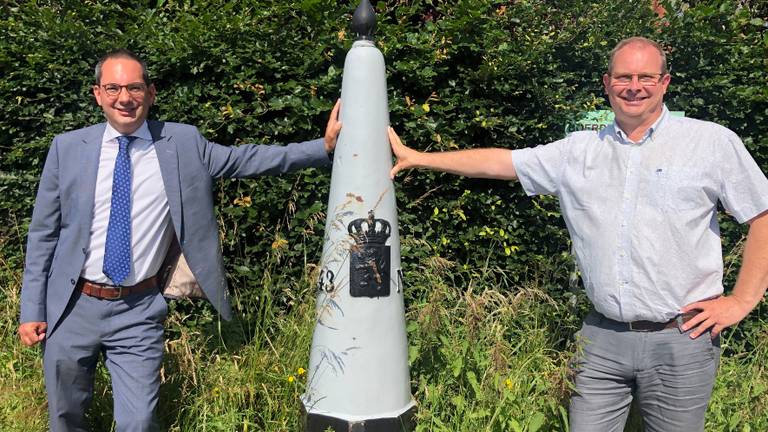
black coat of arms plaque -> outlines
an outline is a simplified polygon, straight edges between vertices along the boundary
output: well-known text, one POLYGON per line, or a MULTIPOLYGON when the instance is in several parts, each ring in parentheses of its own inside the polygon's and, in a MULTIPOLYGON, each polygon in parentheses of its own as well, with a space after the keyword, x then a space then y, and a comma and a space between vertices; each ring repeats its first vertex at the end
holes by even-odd
POLYGON ((351 221, 348 225, 348 231, 354 242, 350 248, 350 296, 355 297, 386 297, 390 295, 390 287, 391 247, 385 244, 391 233, 391 226, 389 222, 383 219, 376 219, 373 211, 369 211, 367 218, 361 218, 351 221))

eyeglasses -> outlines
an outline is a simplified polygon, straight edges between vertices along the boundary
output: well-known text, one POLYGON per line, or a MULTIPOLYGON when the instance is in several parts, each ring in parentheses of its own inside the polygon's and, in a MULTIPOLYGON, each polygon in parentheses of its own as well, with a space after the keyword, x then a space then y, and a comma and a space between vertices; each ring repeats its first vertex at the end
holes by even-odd
POLYGON ((125 85, 121 85, 114 83, 109 83, 101 85, 107 95, 111 97, 115 97, 119 95, 124 87, 132 97, 142 97, 147 90, 147 85, 142 82, 138 82, 125 85))
POLYGON ((636 77, 640 85, 649 87, 659 84, 661 79, 665 75, 660 73, 655 74, 649 73, 644 73, 640 74, 634 74, 612 75, 611 78, 611 84, 618 86, 627 86, 631 84, 634 77, 636 77))

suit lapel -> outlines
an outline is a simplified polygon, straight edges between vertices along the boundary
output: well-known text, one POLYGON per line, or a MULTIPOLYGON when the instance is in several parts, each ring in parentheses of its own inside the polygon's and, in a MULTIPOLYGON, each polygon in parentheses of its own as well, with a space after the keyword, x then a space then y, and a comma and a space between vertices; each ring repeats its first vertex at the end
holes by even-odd
POLYGON ((154 121, 148 121, 148 126, 152 136, 169 205, 172 222, 179 241, 182 239, 183 233, 181 229, 182 225, 181 196, 178 161, 177 148, 172 136, 166 136, 164 128, 164 122, 154 121))
POLYGON ((75 166, 82 170, 79 177, 84 180, 80 183, 79 206, 84 217, 80 218, 86 233, 90 231, 94 215, 95 190, 102 142, 106 125, 107 124, 103 123, 88 129, 87 133, 83 138, 82 144, 78 146, 79 153, 75 166))

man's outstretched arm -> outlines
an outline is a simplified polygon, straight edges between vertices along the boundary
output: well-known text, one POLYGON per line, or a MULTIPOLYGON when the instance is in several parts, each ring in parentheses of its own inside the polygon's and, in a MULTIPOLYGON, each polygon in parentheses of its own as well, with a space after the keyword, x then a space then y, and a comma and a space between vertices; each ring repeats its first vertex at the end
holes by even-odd
POLYGON ((253 177, 261 175, 278 175, 309 167, 326 167, 332 165, 328 155, 334 151, 342 125, 339 119, 340 100, 338 100, 330 114, 326 127, 324 137, 306 142, 281 145, 269 145, 249 144, 233 146, 220 145, 206 140, 197 130, 190 132, 194 137, 201 160, 211 177, 218 178, 240 178, 253 177))
POLYGON ((419 152, 404 145, 392 127, 388 131, 390 144, 397 160, 390 173, 392 179, 399 171, 412 168, 424 168, 469 177, 509 180, 516 180, 517 176, 512 159, 511 151, 507 149, 495 148, 474 149, 444 152, 419 152))

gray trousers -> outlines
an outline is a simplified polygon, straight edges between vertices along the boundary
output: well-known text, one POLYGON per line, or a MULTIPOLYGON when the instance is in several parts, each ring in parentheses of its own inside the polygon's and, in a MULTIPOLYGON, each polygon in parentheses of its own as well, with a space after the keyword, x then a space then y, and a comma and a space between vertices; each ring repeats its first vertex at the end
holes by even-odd
POLYGON ((168 312, 166 301, 156 289, 117 300, 101 300, 76 292, 67 307, 59 326, 43 343, 43 355, 45 382, 48 396, 50 430, 54 432, 87 432, 85 412, 93 397, 94 375, 99 356, 103 355, 105 364, 111 376, 114 401, 114 415, 117 432, 142 432, 155 431, 159 429, 155 414, 160 382, 159 374, 163 355, 163 324, 168 312))
POLYGON ((652 332, 624 331, 603 318, 593 311, 588 315, 578 336, 579 350, 573 365, 575 376, 575 390, 570 403, 570 432, 604 432, 623 431, 633 397, 637 398, 638 406, 647 432, 692 432, 704 430, 704 417, 712 390, 720 357, 719 338, 712 339, 707 331, 695 340, 675 328, 652 332))

